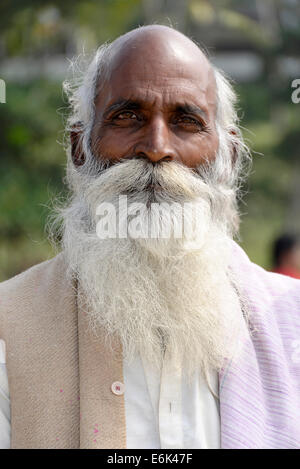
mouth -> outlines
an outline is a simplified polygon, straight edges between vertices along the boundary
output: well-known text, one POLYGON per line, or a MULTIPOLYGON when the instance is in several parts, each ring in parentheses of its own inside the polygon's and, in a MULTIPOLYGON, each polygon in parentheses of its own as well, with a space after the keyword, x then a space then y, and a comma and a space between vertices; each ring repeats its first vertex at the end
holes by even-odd
POLYGON ((162 189, 162 187, 160 185, 156 184, 149 184, 146 188, 147 190, 154 191, 161 191, 162 189))

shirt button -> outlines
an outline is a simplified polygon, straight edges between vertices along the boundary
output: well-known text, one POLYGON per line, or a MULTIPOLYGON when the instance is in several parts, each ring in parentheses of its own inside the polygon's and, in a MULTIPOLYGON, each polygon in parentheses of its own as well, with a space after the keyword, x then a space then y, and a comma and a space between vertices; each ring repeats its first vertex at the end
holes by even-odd
POLYGON ((124 394, 125 389, 125 385, 121 382, 117 381, 113 383, 111 387, 112 392, 116 395, 120 395, 124 394))

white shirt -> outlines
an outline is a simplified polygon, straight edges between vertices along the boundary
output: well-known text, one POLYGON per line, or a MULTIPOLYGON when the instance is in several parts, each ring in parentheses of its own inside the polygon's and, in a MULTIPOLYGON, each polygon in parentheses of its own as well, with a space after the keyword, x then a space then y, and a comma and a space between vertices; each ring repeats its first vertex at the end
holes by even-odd
MULTIPOLYGON (((131 363, 124 362, 125 407, 127 444, 127 449, 167 449, 220 448, 220 420, 218 400, 214 396, 200 373, 196 374, 190 384, 181 367, 171 362, 166 354, 161 373, 156 372, 143 357, 139 356, 131 363)), ((5 346, 4 341, 0 339, 0 449, 10 448, 10 407, 9 392, 5 360, 5 346)), ((218 393, 218 380, 217 373, 213 373, 210 378, 212 387, 216 394, 218 393)))

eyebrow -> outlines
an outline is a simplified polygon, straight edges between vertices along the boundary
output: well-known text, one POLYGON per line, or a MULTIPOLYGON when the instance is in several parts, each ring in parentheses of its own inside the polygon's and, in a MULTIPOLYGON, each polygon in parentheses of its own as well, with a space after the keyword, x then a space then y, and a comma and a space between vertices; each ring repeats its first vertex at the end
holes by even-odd
POLYGON ((118 111, 125 109, 136 110, 140 110, 142 107, 142 102, 138 100, 132 100, 121 98, 117 100, 117 101, 113 103, 104 111, 103 116, 105 118, 110 114, 113 112, 118 111))
MULTIPOLYGON (((147 104, 143 101, 138 99, 131 100, 131 99, 120 98, 110 105, 103 113, 103 117, 106 118, 113 112, 120 111, 125 109, 132 110, 141 110, 147 104)), ((169 107, 173 110, 172 111, 188 114, 192 114, 203 118, 208 120, 208 114, 204 109, 197 105, 192 104, 185 102, 181 103, 175 103, 169 107)))
POLYGON ((197 105, 191 104, 184 102, 186 103, 181 104, 177 104, 175 105, 175 109, 177 112, 181 112, 187 114, 192 114, 197 115, 208 120, 208 116, 206 111, 199 106, 197 105))

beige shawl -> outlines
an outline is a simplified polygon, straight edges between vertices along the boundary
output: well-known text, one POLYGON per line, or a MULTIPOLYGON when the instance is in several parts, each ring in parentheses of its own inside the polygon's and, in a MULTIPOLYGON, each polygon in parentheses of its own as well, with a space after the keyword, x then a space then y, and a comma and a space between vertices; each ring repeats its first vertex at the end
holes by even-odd
POLYGON ((66 267, 63 253, 50 260, 38 265, 0 285, 0 338, 6 342, 6 357, 11 406, 11 448, 126 448, 126 433, 124 395, 117 395, 112 392, 111 385, 117 381, 123 382, 121 346, 115 341, 113 355, 101 336, 97 338, 89 331, 84 309, 77 308, 77 291, 66 278, 66 267))

